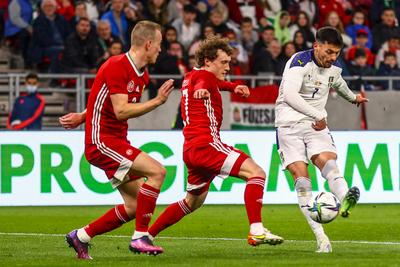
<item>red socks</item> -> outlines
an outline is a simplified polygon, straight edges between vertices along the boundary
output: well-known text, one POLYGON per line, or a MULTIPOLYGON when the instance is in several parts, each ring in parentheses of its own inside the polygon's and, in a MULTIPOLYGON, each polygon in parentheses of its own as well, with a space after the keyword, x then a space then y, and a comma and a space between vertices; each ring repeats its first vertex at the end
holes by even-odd
POLYGON ((160 190, 154 188, 145 183, 140 189, 137 199, 136 220, 136 224, 135 231, 142 232, 148 232, 148 226, 151 220, 155 207, 156 203, 160 190))
POLYGON ((154 237, 160 232, 170 226, 176 223, 180 220, 186 215, 192 212, 191 211, 191 210, 184 199, 181 200, 168 206, 165 210, 157 219, 154 223, 149 229, 148 231, 150 235, 154 237))
POLYGON ((120 204, 111 209, 102 216, 88 225, 84 228, 87 234, 91 237, 105 233, 110 231, 119 227, 123 224, 133 219, 128 216, 126 212, 123 204, 120 204))
POLYGON ((252 177, 247 180, 247 182, 244 195, 244 199, 247 213, 250 224, 257 223, 261 222, 261 212, 263 201, 264 188, 265 184, 265 179, 260 177, 252 177))

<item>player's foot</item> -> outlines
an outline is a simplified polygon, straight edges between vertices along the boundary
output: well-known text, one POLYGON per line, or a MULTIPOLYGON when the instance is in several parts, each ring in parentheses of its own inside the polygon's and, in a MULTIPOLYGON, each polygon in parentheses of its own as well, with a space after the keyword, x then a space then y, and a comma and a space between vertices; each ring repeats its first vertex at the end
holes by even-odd
POLYGON ((137 239, 133 239, 130 244, 129 248, 132 252, 140 254, 141 253, 155 256, 159 254, 163 253, 163 248, 158 246, 154 246, 152 242, 147 235, 142 237, 137 239))
POLYGON ((352 209, 354 208, 358 201, 360 196, 360 190, 358 189, 359 188, 355 186, 351 188, 350 188, 346 195, 345 196, 341 204, 340 213, 341 216, 344 217, 348 217, 352 209))
POLYGON ((332 249, 329 238, 325 235, 321 236, 322 237, 317 238, 317 248, 316 252, 319 253, 328 253, 332 252, 332 249))
POLYGON ((77 254, 77 258, 82 259, 92 259, 88 252, 89 244, 90 243, 85 243, 80 241, 77 235, 77 230, 74 230, 72 231, 66 235, 66 240, 70 247, 73 247, 77 254))
POLYGON ((282 237, 272 234, 268 229, 264 228, 264 233, 261 235, 254 235, 250 233, 248 235, 248 244, 253 246, 257 246, 261 244, 277 245, 283 243, 284 241, 284 239, 282 237))

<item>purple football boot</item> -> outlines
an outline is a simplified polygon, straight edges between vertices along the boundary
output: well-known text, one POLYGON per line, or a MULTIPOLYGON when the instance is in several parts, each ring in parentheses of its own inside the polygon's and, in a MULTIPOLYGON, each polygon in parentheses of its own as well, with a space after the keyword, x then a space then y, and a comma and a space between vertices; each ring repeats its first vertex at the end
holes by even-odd
POLYGON ((80 241, 77 235, 77 230, 74 230, 72 231, 66 235, 66 240, 70 247, 73 247, 77 254, 77 258, 82 259, 92 259, 88 252, 89 244, 90 243, 85 243, 80 241))
POLYGON ((159 254, 163 253, 163 248, 158 246, 154 246, 152 242, 147 235, 142 237, 137 239, 133 239, 130 244, 129 248, 132 252, 140 254, 141 253, 155 256, 159 254))

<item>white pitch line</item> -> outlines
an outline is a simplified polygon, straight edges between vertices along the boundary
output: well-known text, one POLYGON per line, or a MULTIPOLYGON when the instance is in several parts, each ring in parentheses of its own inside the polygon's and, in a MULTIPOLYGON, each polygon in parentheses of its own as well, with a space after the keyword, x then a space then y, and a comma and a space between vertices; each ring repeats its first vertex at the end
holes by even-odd
MULTIPOLYGON (((198 240, 219 241, 244 241, 247 239, 235 238, 224 238, 202 237, 157 237, 157 239, 161 239, 184 240, 198 240)), ((332 243, 340 243, 361 244, 384 245, 400 245, 400 242, 382 241, 384 242, 377 241, 373 241, 351 240, 331 240, 332 243)), ((66 234, 58 234, 36 233, 12 233, 0 232, 0 235, 9 236, 35 236, 58 237, 64 237, 66 234)), ((112 238, 131 238, 131 236, 123 235, 104 235, 101 237, 112 238)), ((308 243, 315 242, 315 240, 285 240, 285 242, 304 243, 308 243)))

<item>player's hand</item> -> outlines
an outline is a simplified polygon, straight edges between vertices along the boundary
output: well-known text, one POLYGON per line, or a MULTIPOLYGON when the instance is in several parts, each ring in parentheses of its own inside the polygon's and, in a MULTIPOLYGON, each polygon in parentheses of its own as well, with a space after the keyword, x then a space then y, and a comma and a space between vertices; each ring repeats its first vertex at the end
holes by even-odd
POLYGON ((320 131, 326 128, 327 126, 327 122, 325 118, 323 118, 323 119, 312 124, 312 128, 316 130, 316 131, 320 131))
POLYGON ((240 95, 245 98, 247 98, 250 94, 249 88, 245 85, 239 85, 235 87, 234 92, 235 93, 240 95))
POLYGON ((174 81, 173 79, 168 79, 170 80, 165 81, 158 90, 157 98, 161 101, 162 104, 166 102, 169 96, 173 89, 174 81))
POLYGON ((369 102, 369 99, 365 98, 362 94, 357 94, 356 97, 356 99, 352 102, 357 105, 357 108, 360 104, 364 103, 369 102))
POLYGON ((59 121, 63 128, 64 127, 66 129, 73 129, 77 127, 83 123, 85 121, 86 117, 86 113, 69 113, 59 118, 59 121))
POLYGON ((208 99, 210 96, 210 94, 208 90, 204 89, 199 89, 194 92, 194 98, 197 99, 208 99))

